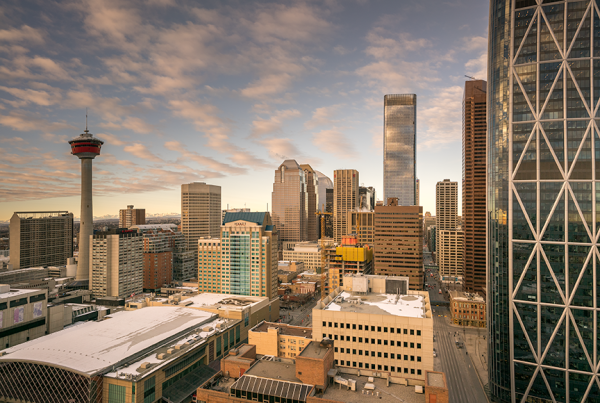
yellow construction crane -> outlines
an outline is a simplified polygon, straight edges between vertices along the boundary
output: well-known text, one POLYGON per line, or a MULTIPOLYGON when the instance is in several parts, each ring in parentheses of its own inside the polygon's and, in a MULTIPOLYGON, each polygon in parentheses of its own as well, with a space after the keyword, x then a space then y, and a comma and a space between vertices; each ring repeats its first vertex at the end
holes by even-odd
POLYGON ((326 270, 326 260, 324 239, 325 235, 325 217, 328 215, 333 215, 333 213, 325 211, 325 205, 323 204, 322 211, 315 212, 315 215, 320 216, 321 224, 321 236, 320 240, 321 248, 321 300, 323 300, 326 296, 325 292, 328 273, 328 270, 326 270))

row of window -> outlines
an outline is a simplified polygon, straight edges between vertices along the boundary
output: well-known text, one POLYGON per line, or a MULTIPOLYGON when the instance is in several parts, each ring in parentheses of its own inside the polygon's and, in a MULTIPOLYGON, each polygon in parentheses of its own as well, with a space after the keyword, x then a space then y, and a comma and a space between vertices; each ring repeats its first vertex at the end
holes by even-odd
MULTIPOLYGON (((364 363, 364 369, 370 369, 375 370, 375 369, 379 370, 395 372, 408 374, 409 373, 414 375, 416 370, 416 375, 422 375, 422 369, 406 368, 399 367, 384 365, 379 365, 364 363)), ((363 368, 363 362, 353 362, 345 360, 340 360, 339 365, 346 366, 350 367, 350 366, 354 367, 363 368)), ((338 365, 338 360, 335 360, 335 364, 338 365)))
MULTIPOLYGON (((405 328, 403 329, 390 327, 388 330, 388 327, 374 326, 370 326, 370 330, 368 325, 364 325, 364 330, 367 331, 383 333, 390 333, 415 335, 415 329, 409 329, 405 328)), ((356 330, 358 327, 358 330, 363 330, 363 324, 354 324, 333 322, 329 322, 323 321, 322 323, 323 327, 336 328, 343 328, 356 330)), ((421 335, 421 330, 416 329, 416 335, 419 336, 421 335)))
MULTIPOLYGON (((383 339, 374 339, 364 338, 364 344, 374 344, 388 346, 388 345, 393 346, 409 348, 415 348, 415 342, 405 342, 383 339)), ((363 343, 363 338, 361 337, 351 336, 353 337, 340 335, 339 340, 343 341, 363 343)), ((332 340, 338 340, 338 336, 329 334, 328 338, 332 340)), ((421 349, 421 343, 416 343, 417 349, 421 349)), ((323 334, 324 339, 328 335, 323 334)))
MULTIPOLYGON (((405 361, 415 361, 415 357, 417 362, 421 362, 421 356, 407 355, 406 353, 405 355, 392 353, 389 354, 385 352, 379 352, 364 350, 360 350, 345 348, 339 348, 339 352, 341 353, 357 355, 357 351, 359 356, 368 356, 380 358, 387 358, 401 360, 403 356, 405 361)), ((333 351, 338 352, 338 347, 335 347, 333 351)))

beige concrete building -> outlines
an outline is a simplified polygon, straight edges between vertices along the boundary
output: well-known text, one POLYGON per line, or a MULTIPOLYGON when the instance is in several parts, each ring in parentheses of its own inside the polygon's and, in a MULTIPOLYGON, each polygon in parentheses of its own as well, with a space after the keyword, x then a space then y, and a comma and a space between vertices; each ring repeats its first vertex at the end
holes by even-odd
POLYGON ((268 212, 241 212, 226 214, 221 230, 220 238, 207 238, 198 240, 198 284, 200 292, 226 293, 231 294, 273 298, 277 296, 278 276, 277 241, 279 236, 268 212))
POLYGON ((423 245, 422 206, 398 206, 396 198, 389 198, 387 206, 375 206, 374 274, 388 276, 405 276, 410 278, 410 290, 423 290, 423 245))
POLYGON ((290 261, 295 261, 304 262, 305 270, 320 273, 321 269, 321 248, 320 244, 311 242, 301 242, 295 244, 291 250, 283 250, 283 260, 290 261))
POLYGON ((281 357, 293 358, 300 354, 303 350, 312 341, 312 328, 308 327, 291 326, 287 324, 267 322, 262 322, 248 331, 248 344, 255 345, 257 354, 281 357))
POLYGON ((114 229, 103 232, 97 232, 90 237, 90 267, 91 271, 90 284, 90 289, 94 298, 110 296, 123 298, 143 292, 143 274, 144 270, 143 255, 143 235, 135 230, 114 229))
POLYGON ((352 169, 334 170, 334 189, 333 212, 334 242, 341 243, 342 236, 347 235, 348 227, 348 212, 359 207, 359 174, 357 170, 352 169))
POLYGON ((485 328, 486 326, 486 302, 484 298, 478 294, 474 293, 466 293, 461 291, 451 290, 449 291, 450 301, 450 308, 452 320, 453 323, 462 326, 485 328))
POLYGON ((444 230, 438 231, 439 239, 437 240, 438 244, 437 259, 439 270, 442 280, 449 281, 462 281, 463 276, 464 250, 464 232, 461 230, 444 230))
POLYGON ((9 240, 10 250, 10 263, 13 269, 28 268, 38 266, 57 266, 66 265, 68 258, 73 257, 73 214, 66 211, 50 211, 46 212, 15 212, 10 220, 10 236, 9 240))
POLYGON ((290 159, 283 162, 275 171, 272 196, 272 219, 279 232, 279 250, 286 249, 289 244, 308 240, 308 200, 307 183, 305 172, 296 161, 290 159))
POLYGON ((408 290, 408 279, 404 277, 366 276, 347 276, 344 280, 343 288, 334 291, 326 299, 319 301, 313 311, 313 339, 329 338, 334 340, 335 365, 350 368, 389 372, 394 376, 403 378, 407 384, 424 384, 426 371, 433 371, 433 321, 428 292, 408 290))
POLYGON ((219 237, 221 222, 221 187, 200 182, 196 182, 188 184, 181 184, 181 230, 187 242, 187 249, 192 251, 197 252, 197 242, 199 238, 206 237, 219 237))
POLYGON ((145 214, 145 209, 134 209, 134 205, 128 205, 127 209, 123 209, 119 210, 119 228, 129 228, 135 225, 143 225, 146 223, 145 214))
POLYGON ((45 335, 47 320, 47 290, 41 289, 12 289, 8 284, 0 284, 0 350, 14 346, 45 335))
POLYGON ((372 246, 374 245, 375 225, 375 214, 373 210, 356 209, 348 212, 347 234, 355 234, 360 245, 364 245, 367 244, 372 246))
POLYGON ((283 260, 278 262, 278 270, 289 271, 291 271, 296 273, 300 273, 304 271, 305 270, 305 266, 304 262, 298 261, 289 261, 283 260))
POLYGON ((437 242, 436 253, 439 253, 440 231, 445 230, 456 230, 458 223, 458 218, 457 214, 458 210, 458 183, 450 181, 449 179, 444 179, 443 181, 436 184, 436 228, 437 232, 436 237, 437 242))

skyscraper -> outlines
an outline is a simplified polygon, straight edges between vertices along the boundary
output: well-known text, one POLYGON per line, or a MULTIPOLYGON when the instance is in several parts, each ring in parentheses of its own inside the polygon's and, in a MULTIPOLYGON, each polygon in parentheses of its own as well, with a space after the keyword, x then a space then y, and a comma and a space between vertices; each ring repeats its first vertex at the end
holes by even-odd
POLYGON ((383 196, 384 200, 391 198, 398 198, 398 204, 402 206, 411 206, 416 204, 416 194, 415 190, 416 180, 416 94, 411 94, 384 95, 384 192, 383 196))
POLYGON ((66 211, 55 211, 53 212, 15 212, 10 221, 10 262, 13 269, 28 268, 38 266, 62 266, 67 264, 67 259, 73 256, 73 214, 66 211))
POLYGON ((134 205, 128 205, 126 209, 119 209, 119 228, 129 228, 135 225, 143 225, 146 223, 145 214, 145 209, 134 209, 134 205))
POLYGON ((421 206, 399 206, 396 198, 389 198, 385 206, 375 206, 374 245, 374 271, 376 275, 395 276, 409 277, 410 290, 423 290, 423 215, 421 206))
MULTIPOLYGON (((333 183, 330 178, 318 171, 315 171, 318 178, 318 186, 317 209, 321 212, 333 212, 333 183)), ((318 238, 320 239, 324 237, 329 238, 333 238, 333 220, 332 215, 325 215, 324 218, 325 230, 325 234, 321 233, 320 217, 319 219, 318 234, 319 234, 318 238)))
POLYGON ((181 184, 181 224, 182 232, 187 242, 187 246, 188 250, 194 251, 196 258, 198 249, 198 239, 202 237, 215 237, 219 235, 221 223, 221 187, 200 182, 196 182, 188 184, 181 184))
POLYGON ((199 291, 203 292, 222 293, 268 297, 272 299, 277 297, 278 266, 277 233, 268 212, 238 212, 240 213, 226 213, 219 237, 215 238, 204 238, 199 240, 198 273, 199 291))
POLYGON ((599 401, 600 389, 598 382, 598 318, 599 296, 597 239, 599 218, 600 139, 596 120, 598 105, 600 63, 593 56, 599 56, 598 29, 600 18, 596 1, 565 2, 506 1, 492 0, 490 4, 488 96, 488 273, 489 373, 491 395, 500 402, 540 401, 587 402, 599 401))
POLYGON ((457 182, 453 182, 448 179, 444 179, 444 180, 436 184, 436 226, 438 232, 436 236, 438 241, 437 250, 439 250, 440 235, 439 232, 442 230, 456 230, 458 221, 457 215, 458 205, 458 198, 457 196, 458 186, 457 182))
POLYGON ((334 242, 341 244, 342 236, 347 235, 347 212, 359 207, 359 175, 358 171, 351 169, 344 170, 334 170, 334 177, 333 223, 334 229, 334 242))
POLYGON ((304 171, 306 183, 307 195, 307 241, 317 241, 319 233, 319 218, 316 214, 318 207, 318 175, 309 164, 301 164, 300 166, 304 171))
POLYGON ((308 236, 308 198, 306 178, 304 171, 298 163, 294 160, 285 160, 275 171, 275 175, 272 196, 272 220, 278 231, 280 249, 287 249, 297 242, 306 240, 308 236))
POLYGON ((486 144, 487 139, 486 114, 486 93, 487 83, 482 80, 466 81, 463 103, 463 173, 462 196, 462 217, 464 237, 463 270, 464 276, 464 291, 472 293, 476 292, 485 295, 486 285, 486 144))

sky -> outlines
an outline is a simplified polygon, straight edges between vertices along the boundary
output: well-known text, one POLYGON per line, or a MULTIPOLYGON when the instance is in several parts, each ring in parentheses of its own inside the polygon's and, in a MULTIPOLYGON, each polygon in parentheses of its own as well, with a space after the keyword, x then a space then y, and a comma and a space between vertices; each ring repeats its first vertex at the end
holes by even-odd
POLYGON ((146 209, 147 216, 180 213, 180 184, 198 181, 221 186, 223 208, 250 207, 253 211, 270 209, 274 172, 286 158, 309 164, 332 179, 334 169, 358 169, 360 184, 375 187, 379 199, 383 198, 383 98, 385 94, 417 93, 417 175, 421 185, 420 199, 425 211, 435 212, 435 183, 444 179, 462 181, 462 101, 465 75, 486 80, 488 3, 480 0, 435 0, 215 1, 145 0, 34 1, 4 0, 0 5, 0 222, 9 220, 14 211, 68 210, 80 217, 80 161, 70 153, 68 141, 83 132, 87 107, 89 131, 105 142, 94 164, 94 217, 111 217, 130 204, 146 209))

